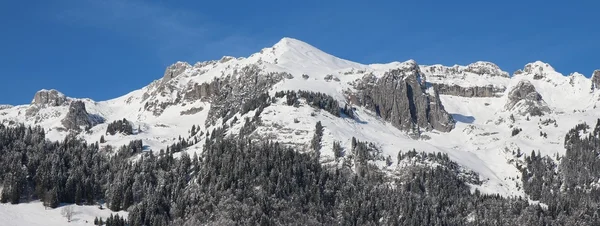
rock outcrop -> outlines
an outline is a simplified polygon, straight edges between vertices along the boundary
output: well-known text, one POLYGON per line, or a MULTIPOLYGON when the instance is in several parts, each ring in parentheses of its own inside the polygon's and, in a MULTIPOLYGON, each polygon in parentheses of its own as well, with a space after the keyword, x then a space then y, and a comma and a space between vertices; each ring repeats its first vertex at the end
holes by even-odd
POLYGON ((84 102, 77 100, 79 101, 72 101, 69 106, 69 110, 66 116, 62 120, 61 122, 64 127, 69 130, 79 131, 83 128, 87 130, 88 129, 95 125, 103 122, 102 118, 98 116, 88 114, 84 102))
POLYGON ((188 69, 192 67, 189 63, 185 62, 178 62, 176 63, 171 65, 166 69, 164 74, 163 76, 162 83, 165 83, 176 77, 180 75, 188 69))
POLYGON ((452 85, 437 83, 432 84, 441 95, 447 95, 467 97, 499 97, 507 89, 503 87, 496 87, 492 85, 484 86, 464 87, 457 85, 452 85))
POLYGON ((595 90, 600 89, 600 70, 595 70, 592 75, 591 79, 592 85, 592 89, 595 90))
POLYGON ((32 102, 32 104, 39 106, 60 106, 67 102, 67 97, 63 94, 56 90, 52 89, 50 90, 41 90, 36 93, 32 102))
POLYGON ((189 90, 185 92, 184 98, 185 100, 190 101, 201 100, 205 101, 209 100, 209 98, 213 96, 218 95, 219 91, 219 86, 220 82, 217 80, 212 81, 214 82, 209 83, 195 84, 189 88, 189 90))
POLYGON ((480 75, 498 76, 501 77, 509 78, 509 74, 506 72, 501 70, 497 65, 490 62, 480 61, 467 65, 466 69, 462 70, 465 72, 468 72, 480 75))
POLYGON ((505 106, 505 109, 509 111, 513 111, 521 115, 525 115, 540 116, 551 111, 545 102, 540 94, 536 90, 534 86, 530 82, 526 80, 522 80, 515 86, 511 89, 508 95, 508 101, 505 106))
POLYGON ((410 131, 414 131, 418 128, 426 130, 430 130, 435 129, 443 132, 447 132, 454 128, 455 121, 452 118, 445 110, 434 87, 429 87, 430 92, 426 92, 426 88, 421 81, 422 77, 418 65, 415 63, 406 67, 392 70, 384 74, 382 78, 376 78, 373 74, 366 75, 354 85, 358 92, 354 94, 350 94, 351 100, 355 104, 363 106, 375 112, 379 116, 401 130, 410 131))
POLYGON ((288 73, 277 73, 273 72, 269 73, 263 72, 257 65, 250 65, 237 70, 231 75, 211 82, 205 89, 201 89, 195 94, 201 98, 206 97, 210 98, 211 106, 208 112, 208 117, 206 121, 206 125, 214 125, 218 119, 222 117, 225 121, 230 118, 239 111, 242 105, 247 101, 258 98, 262 94, 268 91, 272 86, 281 81, 286 77, 288 73))
POLYGON ((515 75, 524 74, 529 74, 533 75, 533 79, 538 80, 545 78, 547 73, 551 73, 555 71, 553 67, 547 63, 541 62, 542 61, 537 61, 535 62, 526 64, 523 70, 518 70, 514 73, 515 75))
POLYGON ((479 61, 466 66, 456 65, 450 67, 441 65, 420 66, 420 70, 427 78, 427 82, 431 83, 439 92, 440 95, 449 95, 467 97, 498 97, 507 89, 503 84, 507 83, 510 78, 508 73, 502 70, 496 65, 490 62, 479 61))

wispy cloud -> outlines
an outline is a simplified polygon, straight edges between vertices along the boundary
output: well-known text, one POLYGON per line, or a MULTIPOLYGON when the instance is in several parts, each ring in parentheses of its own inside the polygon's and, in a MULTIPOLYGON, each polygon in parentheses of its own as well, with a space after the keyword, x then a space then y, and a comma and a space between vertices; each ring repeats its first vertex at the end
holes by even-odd
POLYGON ((222 55, 247 54, 247 47, 249 43, 253 43, 254 39, 244 34, 237 33, 233 30, 227 30, 226 27, 198 13, 182 8, 177 8, 156 2, 133 0, 79 0, 73 1, 69 0, 57 10, 56 18, 61 22, 76 26, 90 27, 116 33, 146 45, 154 49, 162 61, 172 61, 173 57, 186 58, 181 60, 193 60, 222 55))

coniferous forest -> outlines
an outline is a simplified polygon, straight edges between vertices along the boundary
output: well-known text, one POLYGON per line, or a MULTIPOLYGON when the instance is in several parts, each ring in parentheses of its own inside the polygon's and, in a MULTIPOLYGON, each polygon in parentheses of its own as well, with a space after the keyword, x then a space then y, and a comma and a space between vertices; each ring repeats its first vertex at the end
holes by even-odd
POLYGON ((392 178, 368 161, 383 157, 366 141, 353 140, 352 150, 343 151, 336 142, 336 156, 342 165, 322 165, 318 160, 318 133, 311 146, 317 151, 302 153, 271 141, 254 142, 244 137, 225 136, 225 130, 216 130, 206 136, 203 154, 190 156, 184 151, 176 159, 171 150, 155 153, 143 150, 142 141, 133 141, 128 145, 112 148, 102 147, 97 143, 89 143, 69 135, 62 141, 52 142, 44 138, 44 128, 19 125, 11 127, 0 125, 0 161, 1 202, 16 204, 40 199, 46 207, 55 208, 61 203, 75 203, 79 205, 96 205, 104 202, 112 211, 127 210, 129 214, 126 219, 111 218, 110 225, 600 225, 599 215, 600 189, 597 185, 600 178, 600 119, 593 129, 582 123, 565 135, 566 155, 560 156, 558 162, 532 151, 521 166, 523 187, 528 198, 514 198, 482 194, 467 185, 479 182, 458 173, 456 164, 443 154, 412 151, 385 160, 392 165, 405 160, 435 162, 435 166, 416 164, 402 168, 392 178), (543 202, 543 205, 532 204, 527 199, 543 202), (590 134, 582 137, 581 133, 590 134))

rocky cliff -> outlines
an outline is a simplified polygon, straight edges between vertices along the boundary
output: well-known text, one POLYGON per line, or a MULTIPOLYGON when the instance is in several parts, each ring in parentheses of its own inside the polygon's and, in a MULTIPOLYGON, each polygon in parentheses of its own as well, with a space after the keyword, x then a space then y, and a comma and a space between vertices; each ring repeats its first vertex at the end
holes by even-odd
POLYGON ((286 77, 287 73, 270 73, 264 72, 258 67, 254 65, 245 67, 231 75, 219 80, 215 80, 209 84, 195 85, 196 89, 190 91, 185 95, 189 98, 210 98, 211 104, 206 122, 206 125, 213 125, 221 116, 226 120, 230 118, 239 111, 242 105, 248 100, 255 99, 262 94, 268 91, 272 86, 281 81, 286 77))
POLYGON ((435 129, 444 132, 450 131, 454 126, 454 120, 445 110, 434 87, 428 87, 434 92, 426 92, 426 88, 422 82, 419 67, 415 64, 405 68, 395 69, 385 73, 380 79, 372 75, 367 75, 355 84, 355 88, 358 92, 355 94, 351 94, 351 99, 354 103, 368 108, 387 121, 391 122, 394 126, 402 130, 411 131, 419 128, 427 130, 435 129))
POLYGON ((593 90, 598 89, 600 89, 600 70, 595 70, 592 75, 591 79, 592 83, 592 88, 593 90))
POLYGON ((176 62, 176 63, 169 66, 165 71, 162 81, 164 83, 166 83, 172 79, 180 75, 188 69, 192 67, 189 63, 183 62, 176 62))
POLYGON ((504 108, 509 111, 514 111, 521 115, 525 115, 540 116, 550 112, 550 109, 545 102, 540 94, 537 92, 535 87, 527 80, 521 80, 518 84, 513 87, 508 94, 508 100, 504 108))
POLYGON ((39 106, 58 106, 62 105, 67 102, 67 97, 63 94, 56 90, 52 89, 50 90, 41 90, 36 93, 32 102, 32 104, 39 106))
POLYGON ((498 87, 491 85, 484 86, 464 87, 457 85, 451 85, 440 83, 434 83, 432 84, 440 94, 445 95, 449 95, 467 97, 497 97, 501 96, 506 89, 505 87, 498 87))
POLYGON ((70 102, 69 109, 67 115, 63 118, 61 122, 64 127, 68 130, 80 131, 83 127, 86 130, 92 127, 97 124, 101 123, 104 121, 101 117, 94 115, 88 114, 84 102, 78 100, 70 102))

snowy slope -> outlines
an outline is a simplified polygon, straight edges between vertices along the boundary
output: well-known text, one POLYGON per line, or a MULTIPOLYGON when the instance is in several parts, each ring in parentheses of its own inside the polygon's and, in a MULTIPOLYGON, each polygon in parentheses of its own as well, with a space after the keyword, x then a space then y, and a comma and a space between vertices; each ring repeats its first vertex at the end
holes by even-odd
POLYGON ((117 212, 113 212, 106 208, 101 210, 96 206, 86 206, 70 205, 73 209, 73 216, 70 223, 60 212, 67 206, 63 206, 53 209, 45 209, 41 202, 30 202, 16 205, 6 204, 0 204, 0 225, 13 226, 19 225, 36 226, 62 226, 60 225, 89 226, 94 225, 94 219, 101 216, 104 221, 112 214, 121 216, 127 218, 127 212, 123 211, 117 212))
MULTIPOLYGON (((467 66, 419 65, 420 71, 427 82, 468 87, 489 85, 507 89, 498 97, 472 98, 447 95, 441 95, 441 103, 458 123, 452 131, 445 133, 437 131, 424 132, 422 138, 415 139, 364 108, 358 107, 356 113, 357 119, 333 116, 325 111, 318 111, 304 104, 297 108, 285 104, 281 100, 265 108, 261 115, 263 123, 255 133, 300 148, 306 148, 313 135, 316 122, 321 121, 325 128, 322 144, 322 163, 334 163, 332 148, 334 141, 340 141, 345 149, 349 150, 352 137, 365 141, 377 143, 385 156, 391 156, 394 161, 398 151, 412 150, 447 153, 454 161, 480 174, 485 183, 477 188, 487 193, 498 193, 504 195, 523 195, 519 188, 519 175, 514 162, 520 160, 512 153, 519 148, 524 154, 535 150, 547 155, 564 154, 563 139, 566 131, 582 121, 590 123, 600 117, 596 105, 600 91, 591 90, 592 81, 578 72, 565 76, 557 72, 549 65, 539 61, 525 65, 524 69, 511 76, 491 62, 476 62, 467 66), (551 113, 541 116, 520 116, 505 108, 510 90, 522 80, 529 80, 551 109, 551 113), (520 128, 524 130, 516 136, 511 136, 512 128, 520 128), (542 125, 541 120, 554 119, 556 124, 542 125), (547 133, 547 138, 540 136, 540 132, 547 133)), ((213 103, 208 99, 186 97, 197 85, 236 75, 237 71, 252 65, 260 69, 261 73, 286 72, 293 76, 278 82, 268 90, 272 97, 276 91, 295 90, 307 90, 325 93, 339 101, 341 107, 347 102, 345 92, 355 89, 350 83, 371 74, 378 78, 393 69, 414 67, 418 63, 414 60, 366 65, 338 58, 296 39, 284 38, 276 44, 246 58, 224 57, 219 60, 194 63, 177 62, 166 70, 162 78, 156 80, 147 86, 115 99, 103 101, 83 100, 88 113, 98 115, 105 119, 105 123, 94 126, 87 132, 82 132, 78 136, 95 143, 104 134, 108 145, 123 145, 134 139, 142 139, 149 149, 157 151, 176 141, 179 136, 187 138, 192 125, 199 125, 201 131, 211 131, 215 126, 204 126, 213 103), (107 123, 124 118, 134 124, 134 134, 129 136, 119 135, 109 136, 105 135, 107 123), (156 112, 153 106, 165 105, 156 112), (194 113, 181 114, 186 111, 194 113)), ((5 124, 20 123, 40 125, 47 129, 47 137, 54 140, 61 139, 69 132, 61 130, 61 120, 68 110, 68 105, 42 107, 34 117, 26 115, 32 104, 10 107, 0 107, 0 122, 5 124)), ((234 134, 241 128, 243 119, 231 125, 229 133, 234 134)), ((186 149, 190 153, 202 151, 203 141, 186 149)), ((254 116, 254 110, 243 115, 237 114, 236 118, 241 119, 254 116)), ((384 162, 376 162, 382 167, 386 167, 384 162)), ((396 165, 387 168, 392 172, 396 165)))

